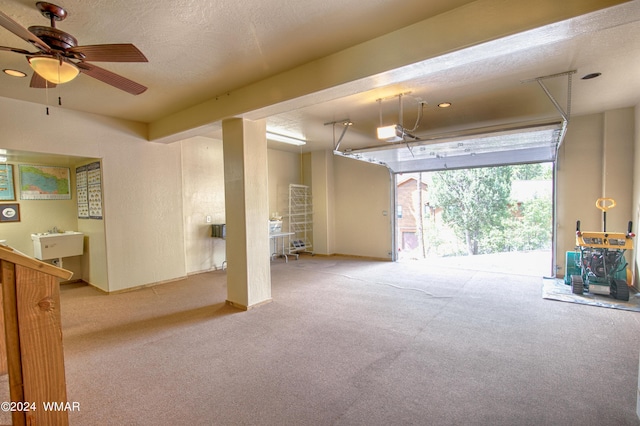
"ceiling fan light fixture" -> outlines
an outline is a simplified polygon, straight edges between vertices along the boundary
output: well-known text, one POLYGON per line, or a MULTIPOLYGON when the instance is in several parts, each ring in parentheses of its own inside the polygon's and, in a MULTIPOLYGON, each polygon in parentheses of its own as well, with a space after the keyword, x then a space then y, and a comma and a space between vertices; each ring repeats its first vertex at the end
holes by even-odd
POLYGON ((440 108, 447 108, 451 106, 452 105, 451 102, 441 102, 443 103, 439 103, 438 106, 440 108))
POLYGON ((46 80, 56 85, 66 83, 76 78, 79 73, 79 69, 73 64, 66 61, 62 61, 58 58, 46 56, 34 56, 28 58, 29 63, 33 70, 46 80))

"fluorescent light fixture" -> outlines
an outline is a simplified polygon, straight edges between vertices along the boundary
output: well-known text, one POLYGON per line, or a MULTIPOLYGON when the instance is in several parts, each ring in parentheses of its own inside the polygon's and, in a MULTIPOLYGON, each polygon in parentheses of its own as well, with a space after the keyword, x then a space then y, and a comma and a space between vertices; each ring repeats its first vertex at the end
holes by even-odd
POLYGON ((299 146, 305 145, 306 141, 305 140, 289 136, 274 133, 267 131, 266 134, 267 139, 270 140, 289 144, 299 146))
POLYGON ((55 84, 62 84, 70 81, 76 78, 79 73, 79 69, 74 64, 57 58, 46 56, 36 56, 28 58, 29 63, 33 70, 46 80, 55 84))

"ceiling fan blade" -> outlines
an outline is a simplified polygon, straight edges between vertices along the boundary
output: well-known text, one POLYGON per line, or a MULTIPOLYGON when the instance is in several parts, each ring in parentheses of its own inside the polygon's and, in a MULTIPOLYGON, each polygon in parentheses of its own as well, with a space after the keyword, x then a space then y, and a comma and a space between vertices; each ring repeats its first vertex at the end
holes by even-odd
POLYGON ((134 95, 138 95, 147 90, 147 87, 107 70, 85 62, 81 62, 76 64, 82 73, 94 78, 119 89, 134 95))
POLYGON ((0 46, 0 51, 9 51, 21 54, 32 54, 32 53, 22 49, 14 48, 10 47, 0 46))
POLYGON ((12 19, 12 18, 0 11, 0 25, 9 31, 13 33, 24 40, 31 43, 35 46, 42 51, 49 53, 51 52, 51 48, 43 41, 27 29, 12 19))
POLYGON ((49 82, 42 77, 37 73, 35 72, 34 71, 30 82, 30 87, 33 88, 52 88, 56 87, 56 84, 49 82))
POLYGON ((83 60, 94 62, 149 62, 141 51, 132 44, 103 44, 101 45, 95 45, 79 46, 71 48, 67 51, 74 53, 79 53, 83 55, 83 60))

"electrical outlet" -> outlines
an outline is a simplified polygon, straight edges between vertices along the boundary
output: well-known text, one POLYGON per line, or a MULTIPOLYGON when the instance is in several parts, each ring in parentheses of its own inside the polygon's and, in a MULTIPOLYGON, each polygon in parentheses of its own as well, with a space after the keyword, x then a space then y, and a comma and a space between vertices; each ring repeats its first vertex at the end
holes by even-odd
POLYGON ((210 215, 207 215, 206 218, 206 223, 211 223, 212 221, 212 219, 210 215))

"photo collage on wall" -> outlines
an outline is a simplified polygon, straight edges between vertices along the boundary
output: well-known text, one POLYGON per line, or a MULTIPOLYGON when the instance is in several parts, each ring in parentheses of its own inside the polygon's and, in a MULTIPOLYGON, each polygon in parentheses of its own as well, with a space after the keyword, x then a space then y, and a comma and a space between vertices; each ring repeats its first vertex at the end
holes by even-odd
POLYGON ((95 162, 76 168, 76 185, 78 208, 78 218, 85 219, 103 219, 102 198, 101 173, 100 162, 95 162))

